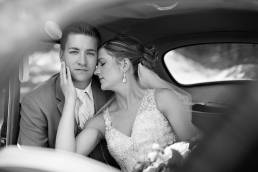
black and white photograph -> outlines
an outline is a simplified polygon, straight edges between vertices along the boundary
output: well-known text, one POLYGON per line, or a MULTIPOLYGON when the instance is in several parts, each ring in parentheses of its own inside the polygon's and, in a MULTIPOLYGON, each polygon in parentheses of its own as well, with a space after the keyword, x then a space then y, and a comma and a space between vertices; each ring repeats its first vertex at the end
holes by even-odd
POLYGON ((257 163, 258 145, 258 0, 0 0, 0 172, 181 172, 249 172, 258 171, 257 163))

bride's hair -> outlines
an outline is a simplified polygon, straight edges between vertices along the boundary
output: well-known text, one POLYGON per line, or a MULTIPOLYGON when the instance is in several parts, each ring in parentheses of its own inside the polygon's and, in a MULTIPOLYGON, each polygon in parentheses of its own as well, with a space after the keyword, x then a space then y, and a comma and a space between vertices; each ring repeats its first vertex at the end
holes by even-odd
POLYGON ((134 69, 134 73, 136 77, 137 79, 138 77, 138 64, 140 63, 148 68, 152 70, 154 69, 157 59, 157 57, 156 52, 154 48, 148 48, 143 45, 139 40, 133 37, 126 35, 119 35, 114 38, 102 44, 103 45, 99 48, 104 48, 110 53, 116 57, 119 61, 125 58, 129 59, 133 65, 134 69))

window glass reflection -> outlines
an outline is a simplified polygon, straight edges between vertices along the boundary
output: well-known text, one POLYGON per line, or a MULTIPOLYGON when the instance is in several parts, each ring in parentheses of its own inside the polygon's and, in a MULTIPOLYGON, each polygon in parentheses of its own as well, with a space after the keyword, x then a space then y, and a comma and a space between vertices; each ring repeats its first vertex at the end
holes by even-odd
POLYGON ((29 77, 28 75, 28 80, 24 81, 21 82, 21 87, 20 89, 21 97, 32 89, 36 86, 50 78, 53 74, 58 73, 60 68, 59 49, 59 47, 53 47, 52 49, 47 52, 35 52, 28 57, 29 63, 27 71, 28 70, 29 77))
POLYGON ((188 84, 194 84, 199 83, 220 81, 237 80, 258 80, 258 44, 204 44, 202 45, 198 45, 179 48, 168 52, 164 58, 165 63, 169 71, 172 75, 179 83, 187 85, 188 84))

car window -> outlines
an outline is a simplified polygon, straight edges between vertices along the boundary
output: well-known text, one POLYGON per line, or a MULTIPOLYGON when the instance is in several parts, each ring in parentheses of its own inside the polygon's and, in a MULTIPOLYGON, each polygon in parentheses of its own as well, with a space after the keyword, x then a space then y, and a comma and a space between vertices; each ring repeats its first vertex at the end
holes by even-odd
POLYGON ((164 61, 166 66, 171 74, 175 79, 178 83, 186 85, 191 84, 210 82, 222 81, 235 80, 258 80, 258 44, 240 44, 224 43, 222 44, 205 44, 183 47, 167 52, 164 57, 164 61))
POLYGON ((26 57, 28 61, 24 63, 28 65, 24 65, 23 70, 25 74, 24 75, 26 76, 20 77, 20 82, 21 80, 20 94, 21 100, 23 96, 23 95, 27 93, 32 90, 36 86, 50 78, 53 74, 58 73, 60 68, 59 49, 59 45, 54 45, 49 51, 43 52, 34 52, 26 57))
MULTIPOLYGON (((4 119, 4 113, 5 113, 4 111, 5 107, 4 109, 5 105, 5 98, 6 96, 5 95, 6 89, 0 89, 0 142, 1 140, 1 131, 4 119)), ((0 144, 1 146, 1 142, 0 144)))

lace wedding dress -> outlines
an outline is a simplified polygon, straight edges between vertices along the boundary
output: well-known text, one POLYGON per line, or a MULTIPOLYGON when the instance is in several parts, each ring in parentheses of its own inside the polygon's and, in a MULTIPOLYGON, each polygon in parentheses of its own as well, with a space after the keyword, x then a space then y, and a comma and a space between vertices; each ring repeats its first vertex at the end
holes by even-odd
POLYGON ((104 118, 106 127, 105 136, 107 142, 108 148, 111 154, 116 160, 124 172, 131 172, 138 161, 143 161, 147 160, 147 155, 151 150, 153 143, 157 143, 162 147, 175 142, 176 136, 170 124, 164 115, 157 109, 154 95, 155 91, 154 89, 147 89, 142 99, 138 110, 135 119, 134 123, 132 127, 132 132, 130 137, 121 132, 112 126, 112 122, 107 108, 104 113, 104 118))

